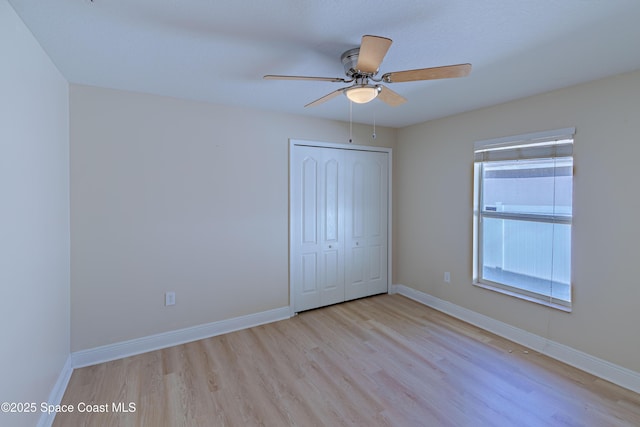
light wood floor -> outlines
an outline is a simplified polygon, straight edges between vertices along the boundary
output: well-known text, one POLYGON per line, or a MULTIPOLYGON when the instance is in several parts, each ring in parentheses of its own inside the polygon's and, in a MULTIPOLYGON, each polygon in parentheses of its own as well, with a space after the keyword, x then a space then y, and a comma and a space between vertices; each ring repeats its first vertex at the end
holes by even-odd
POLYGON ((81 403, 108 404, 110 412, 101 414, 74 413, 56 415, 54 426, 365 426, 640 426, 640 396, 534 352, 457 320, 398 295, 382 295, 303 313, 291 319, 77 370, 72 375, 63 403, 77 405, 81 403), (135 412, 117 414, 112 412, 112 402, 135 403, 135 412))

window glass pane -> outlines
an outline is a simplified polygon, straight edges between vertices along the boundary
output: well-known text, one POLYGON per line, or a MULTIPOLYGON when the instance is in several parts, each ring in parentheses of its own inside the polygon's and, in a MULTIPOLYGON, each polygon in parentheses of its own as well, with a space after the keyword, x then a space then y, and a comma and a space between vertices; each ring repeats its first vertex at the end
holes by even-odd
POLYGON ((486 211, 492 211, 513 213, 550 214, 572 216, 572 177, 573 163, 572 158, 558 158, 556 159, 542 159, 496 162, 488 162, 483 165, 482 188, 482 194, 483 200, 482 209, 486 211))
POLYGON ((484 217, 482 223, 482 278, 491 281, 569 302, 571 301, 570 286, 571 225, 506 219, 490 218, 484 217))

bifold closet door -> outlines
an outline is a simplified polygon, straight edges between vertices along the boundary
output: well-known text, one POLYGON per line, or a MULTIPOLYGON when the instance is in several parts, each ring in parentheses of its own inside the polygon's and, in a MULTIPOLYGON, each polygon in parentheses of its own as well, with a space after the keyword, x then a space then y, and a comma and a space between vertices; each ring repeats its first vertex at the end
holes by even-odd
POLYGON ((292 188, 291 200, 292 206, 292 278, 294 285, 294 300, 296 312, 344 301, 344 200, 345 154, 344 150, 302 146, 295 146, 291 172, 292 188))
POLYGON ((388 291, 388 183, 388 153, 381 152, 295 145, 292 150, 291 172, 291 274, 294 309, 297 312, 384 292, 388 291))
POLYGON ((345 162, 345 217, 345 301, 388 291, 388 240, 388 154, 383 152, 349 151, 345 162))

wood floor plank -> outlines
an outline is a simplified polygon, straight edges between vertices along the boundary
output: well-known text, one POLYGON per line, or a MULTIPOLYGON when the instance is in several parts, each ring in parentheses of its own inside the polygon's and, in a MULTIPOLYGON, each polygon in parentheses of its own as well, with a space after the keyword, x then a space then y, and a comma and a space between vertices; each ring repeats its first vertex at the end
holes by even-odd
POLYGON ((74 370, 63 400, 64 405, 107 405, 110 411, 61 413, 56 416, 53 426, 305 426, 453 426, 532 426, 640 426, 640 395, 593 376, 398 295, 382 295, 301 313, 290 319, 98 365, 74 370), (135 404, 135 412, 116 412, 117 405, 135 404))

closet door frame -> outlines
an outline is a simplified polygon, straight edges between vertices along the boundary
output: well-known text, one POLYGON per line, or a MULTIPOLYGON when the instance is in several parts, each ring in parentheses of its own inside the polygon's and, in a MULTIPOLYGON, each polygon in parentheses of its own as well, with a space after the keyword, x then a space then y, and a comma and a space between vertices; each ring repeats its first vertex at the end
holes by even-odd
POLYGON ((296 184, 292 179, 292 171, 295 166, 293 153, 296 146, 302 146, 324 148, 361 151, 380 152, 387 154, 388 168, 388 189, 387 212, 387 293, 391 292, 392 286, 392 223, 392 157, 392 149, 385 147, 368 146, 352 144, 345 144, 317 141, 290 139, 289 150, 289 308, 291 317, 296 314, 295 307, 295 297, 293 264, 295 255, 293 248, 294 248, 294 225, 293 216, 295 215, 293 202, 291 198, 294 193, 294 185, 296 184))

